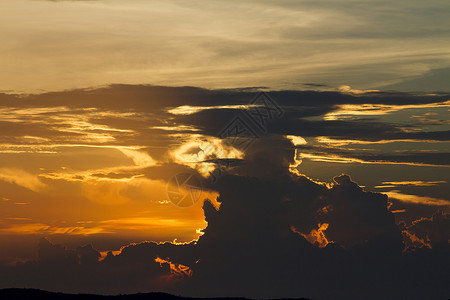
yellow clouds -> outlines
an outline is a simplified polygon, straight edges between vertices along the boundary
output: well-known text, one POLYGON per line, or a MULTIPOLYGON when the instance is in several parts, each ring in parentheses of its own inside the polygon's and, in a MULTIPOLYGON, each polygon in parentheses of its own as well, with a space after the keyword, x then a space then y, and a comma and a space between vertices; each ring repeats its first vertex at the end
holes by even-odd
POLYGON ((39 179, 38 177, 27 172, 26 171, 14 168, 0 168, 0 180, 10 183, 16 184, 23 187, 36 192, 41 190, 46 186, 39 179))
POLYGON ((446 181, 389 181, 385 182, 382 182, 382 185, 376 186, 374 187, 377 188, 387 188, 401 186, 413 186, 422 187, 435 186, 441 184, 446 183, 446 181))
MULTIPOLYGON (((301 163, 302 163, 301 154, 297 148, 295 150, 294 159, 294 163, 290 164, 289 168, 291 172, 297 175, 300 175, 300 173, 297 168, 298 168, 301 163)), ((303 138, 299 136, 289 135, 285 136, 292 142, 294 146, 306 145, 307 141, 303 138)))
POLYGON ((435 143, 439 143, 443 141, 441 141, 422 139, 390 139, 388 140, 382 139, 375 141, 370 141, 351 139, 334 139, 327 137, 321 136, 316 138, 317 142, 333 146, 345 146, 350 144, 361 145, 369 145, 384 144, 400 142, 414 142, 421 143, 419 142, 435 143))
POLYGON ((293 146, 305 145, 307 144, 306 140, 303 137, 291 135, 288 135, 285 137, 292 141, 292 143, 295 145, 293 146))
POLYGON ((233 105, 211 106, 195 106, 183 105, 168 110, 169 113, 175 115, 189 115, 200 112, 205 110, 218 109, 235 109, 244 110, 249 108, 250 107, 257 107, 254 105, 233 105))
POLYGON ((304 153, 300 153, 299 157, 301 158, 299 159, 307 158, 311 160, 312 161, 323 162, 344 163, 372 163, 370 162, 366 162, 362 160, 354 158, 349 158, 331 154, 325 155, 327 154, 321 155, 312 154, 304 153))
POLYGON ((134 164, 138 167, 144 168, 147 167, 156 165, 156 162, 146 153, 141 151, 133 150, 128 148, 122 147, 118 147, 117 149, 123 153, 125 155, 133 160, 134 164))
POLYGON ((227 144, 226 141, 216 138, 199 135, 189 135, 184 143, 169 152, 170 156, 176 163, 188 166, 196 170, 204 176, 208 176, 216 167, 214 163, 209 161, 216 159, 239 159, 243 158, 244 154, 243 152, 227 144))
POLYGON ((346 85, 343 85, 338 88, 338 89, 340 92, 345 93, 355 94, 357 95, 371 93, 379 92, 379 90, 362 90, 354 89, 350 86, 346 85))
POLYGON ((177 125, 179 126, 156 126, 152 127, 152 129, 156 129, 168 131, 175 131, 173 132, 182 131, 191 131, 193 132, 200 131, 200 129, 198 129, 193 126, 181 125, 177 125))
POLYGON ((431 197, 423 196, 412 195, 400 193, 399 191, 391 191, 387 192, 382 192, 385 194, 389 196, 389 198, 392 198, 402 202, 416 204, 418 204, 436 206, 450 206, 450 201, 443 199, 431 197))
POLYGON ((304 237, 307 241, 313 245, 317 245, 321 248, 326 247, 329 243, 333 243, 327 239, 324 232, 328 229, 329 225, 328 223, 324 223, 322 224, 318 224, 318 229, 314 229, 309 232, 311 233, 305 234, 300 232, 293 226, 291 226, 291 230, 296 233, 304 237))
POLYGON ((160 257, 155 258, 155 262, 159 262, 162 267, 162 264, 167 264, 169 265, 171 274, 168 279, 173 279, 179 277, 188 276, 188 277, 192 276, 192 270, 187 266, 181 264, 177 264, 172 262, 168 260, 161 259, 160 257))
POLYGON ((319 154, 301 153, 298 155, 300 160, 307 158, 308 159, 315 162, 319 162, 340 163, 345 164, 356 163, 363 164, 386 165, 396 165, 419 166, 428 166, 448 168, 448 165, 442 165, 434 163, 411 162, 405 161, 395 161, 387 159, 380 158, 380 159, 365 159, 356 158, 333 154, 321 153, 319 151, 319 154))
POLYGON ((8 121, 17 123, 22 122, 26 119, 29 122, 38 123, 42 120, 41 117, 46 116, 53 113, 61 113, 69 111, 68 107, 62 106, 55 107, 36 107, 24 108, 8 107, 4 107, 0 108, 0 121, 8 121))
MULTIPOLYGON (((133 113, 124 112, 122 113, 90 107, 78 108, 71 108, 63 106, 56 107, 32 107, 28 108, 12 107, 8 107, 0 108, 0 121, 10 124, 9 131, 3 134, 13 137, 12 142, 6 143, 11 146, 16 145, 29 146, 33 148, 58 145, 97 144, 113 143, 117 137, 134 135, 134 131, 129 129, 116 128, 106 124, 98 124, 97 120, 103 118, 120 118, 125 119, 137 116, 133 113)), ((0 144, 0 150, 4 146, 0 144)))
POLYGON ((397 105, 375 104, 348 104, 338 105, 338 109, 334 111, 327 113, 324 117, 325 120, 340 120, 357 116, 364 116, 383 115, 402 110, 407 109, 414 109, 437 108, 443 108, 450 107, 450 99, 449 101, 433 103, 423 104, 397 105))

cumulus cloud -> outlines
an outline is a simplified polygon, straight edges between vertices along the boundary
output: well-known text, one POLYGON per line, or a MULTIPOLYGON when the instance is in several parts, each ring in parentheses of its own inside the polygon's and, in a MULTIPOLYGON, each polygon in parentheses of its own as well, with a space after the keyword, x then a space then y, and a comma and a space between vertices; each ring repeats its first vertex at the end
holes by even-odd
POLYGON ((303 175, 293 174, 289 168, 296 148, 287 138, 269 136, 257 141, 254 151, 248 151, 243 159, 243 164, 227 173, 215 184, 220 208, 207 201, 203 205, 205 220, 209 223, 198 240, 188 243, 158 243, 150 242, 127 245, 118 253, 109 253, 101 259, 101 254, 91 246, 83 246, 73 250, 41 240, 37 260, 9 267, 1 281, 3 286, 24 286, 71 292, 121 293, 143 291, 163 291, 201 297, 224 296, 270 297, 351 298, 377 299, 387 295, 394 297, 406 296, 412 299, 419 299, 433 291, 431 298, 446 297, 448 290, 446 284, 448 277, 442 258, 448 256, 448 214, 439 211, 432 217, 416 221, 409 225, 397 226, 393 215, 388 209, 388 197, 382 194, 367 192, 345 174, 335 177, 333 183, 315 182, 303 175), (406 238, 415 239, 416 243, 411 246, 421 251, 403 251, 406 238), (427 269, 437 273, 433 280, 428 277, 427 269), (411 276, 410 268, 415 268, 414 277, 411 276), (264 173, 260 168, 261 163, 265 164, 264 173), (273 160, 262 160, 270 156, 273 160), (40 276, 36 282, 37 271, 40 276))
MULTIPOLYGON (((420 204, 442 198, 423 198, 393 191, 389 194, 373 193, 363 187, 348 175, 337 173, 332 182, 321 182, 301 174, 303 152, 311 151, 310 155, 337 155, 339 149, 317 145, 319 136, 344 141, 339 147, 351 141, 358 141, 351 145, 385 145, 385 141, 426 139, 441 143, 448 140, 448 131, 423 132, 415 131, 412 125, 378 119, 327 120, 324 116, 331 112, 340 110, 344 104, 358 105, 362 103, 393 106, 411 105, 415 107, 447 101, 444 96, 399 94, 378 92, 358 93, 279 91, 270 94, 285 111, 284 118, 273 120, 266 129, 267 134, 245 149, 233 149, 217 136, 223 128, 256 94, 251 90, 213 90, 143 86, 113 86, 102 89, 85 91, 72 91, 22 97, 21 104, 30 106, 38 98, 41 105, 52 107, 63 95, 72 111, 95 104, 96 108, 83 121, 84 130, 108 132, 109 141, 91 139, 83 146, 100 147, 109 146, 122 152, 133 168, 90 168, 88 185, 84 190, 86 197, 101 203, 122 203, 130 200, 133 193, 158 189, 162 193, 161 179, 167 180, 179 172, 200 175, 204 188, 220 196, 203 203, 204 218, 208 224, 197 241, 182 244, 149 242, 127 245, 118 253, 109 252, 102 260, 98 251, 91 246, 83 246, 72 250, 41 240, 38 260, 4 268, 0 282, 5 286, 25 286, 72 292, 120 293, 161 290, 193 296, 234 296, 261 297, 362 298, 408 297, 412 299, 431 298, 447 297, 448 293, 445 257, 449 254, 446 226, 448 217, 442 212, 408 225, 397 225, 394 214, 389 210, 389 197, 393 200, 406 195, 420 204), (214 164, 227 159, 233 159, 232 167, 224 169, 216 182, 209 181, 209 169, 204 172, 196 166, 214 164), (133 118, 112 112, 131 109, 133 118), (416 251, 403 251, 410 239, 416 251), (207 144, 215 146, 204 156, 207 144)), ((139 230, 158 224, 166 227, 176 223, 175 218, 156 219, 139 217, 104 220, 101 227, 112 231, 117 224, 139 230)), ((378 152, 364 156, 357 150, 342 150, 348 159, 396 161, 390 156, 378 152)), ((56 140, 68 145, 80 145, 79 131, 67 135, 67 128, 52 134, 56 140)), ((24 181, 5 172, 4 180, 36 189, 40 186, 29 178, 24 181)), ((63 178, 64 172, 48 172, 61 177, 45 177, 47 182, 63 178)), ((7 104, 15 105, 16 96, 5 95, 7 104)), ((4 133, 3 139, 14 144, 18 141, 4 133)), ((429 153, 437 161, 446 153, 429 153)), ((401 182, 383 178, 381 182, 401 182)), ((430 178, 427 182, 443 181, 430 178)), ((35 136, 45 135, 44 130, 35 136)))

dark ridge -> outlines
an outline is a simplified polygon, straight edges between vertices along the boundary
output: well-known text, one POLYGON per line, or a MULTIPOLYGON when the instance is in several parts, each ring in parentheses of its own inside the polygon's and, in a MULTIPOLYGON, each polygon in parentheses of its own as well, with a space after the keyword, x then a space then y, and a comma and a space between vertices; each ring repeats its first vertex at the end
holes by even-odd
MULTIPOLYGON (((26 289, 13 288, 9 289, 0 289, 0 299, 6 299, 10 300, 21 299, 39 299, 52 300, 56 299, 71 300, 83 299, 94 300, 109 300, 107 299, 119 300, 123 299, 130 300, 140 300, 159 299, 163 300, 166 299, 175 300, 188 299, 192 300, 197 299, 205 299, 228 300, 247 300, 247 298, 238 297, 218 298, 192 298, 176 296, 171 294, 154 292, 150 293, 142 293, 127 295, 121 295, 111 296, 88 294, 68 294, 51 292, 35 289, 26 289)), ((298 298, 298 300, 309 300, 304 298, 298 298)), ((289 300, 288 298, 283 300, 289 300)))

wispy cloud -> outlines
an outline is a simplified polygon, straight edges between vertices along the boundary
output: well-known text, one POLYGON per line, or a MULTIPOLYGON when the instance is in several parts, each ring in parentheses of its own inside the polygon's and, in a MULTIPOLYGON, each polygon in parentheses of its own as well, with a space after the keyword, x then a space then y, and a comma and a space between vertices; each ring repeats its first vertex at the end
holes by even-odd
POLYGON ((355 116, 368 116, 383 115, 407 109, 415 109, 438 108, 446 108, 450 107, 450 99, 449 101, 434 103, 423 104, 407 105, 396 105, 374 104, 350 104, 338 105, 338 109, 325 115, 324 118, 327 120, 337 120, 342 119, 351 118, 355 116))
POLYGON ((37 176, 20 169, 10 168, 0 168, 0 180, 7 181, 5 182, 16 184, 36 192, 41 190, 45 188, 45 184, 41 182, 37 176))
POLYGON ((382 185, 376 186, 374 187, 377 188, 395 187, 400 186, 416 186, 420 187, 435 186, 437 185, 446 183, 446 181, 389 181, 385 182, 382 182, 382 185))
POLYGON ((388 191, 390 192, 385 192, 383 193, 387 195, 392 199, 407 203, 418 204, 434 206, 450 206, 450 201, 444 199, 424 196, 412 195, 408 194, 404 194, 399 191, 388 191))
MULTIPOLYGON (((4 71, 0 78, 5 89, 27 92, 102 85, 114 82, 184 85, 193 85, 214 88, 265 86, 276 88, 299 89, 300 82, 325 83, 336 87, 347 85, 357 86, 353 91, 396 83, 412 77, 426 74, 433 69, 448 66, 448 19, 444 13, 449 5, 444 1, 434 1, 426 5, 417 0, 403 1, 392 3, 366 1, 354 6, 354 1, 300 2, 285 1, 281 3, 248 0, 230 3, 203 0, 194 2, 166 1, 73 1, 28 1, 4 0, 0 5, 1 19, 11 25, 0 29, 3 35, 16 37, 14 41, 5 42, 0 63, 4 71), (28 61, 18 69, 16 61, 28 61), (38 10, 42 12, 38 17, 31 12, 38 10), (79 22, 79 15, 84 16, 84 22, 79 22)), ((443 91, 447 88, 442 82, 443 91)))

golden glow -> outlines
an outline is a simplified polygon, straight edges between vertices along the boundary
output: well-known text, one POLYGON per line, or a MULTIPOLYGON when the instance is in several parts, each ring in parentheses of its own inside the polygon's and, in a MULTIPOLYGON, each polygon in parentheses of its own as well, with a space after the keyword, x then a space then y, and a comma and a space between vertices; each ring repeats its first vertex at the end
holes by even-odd
POLYGON ((421 196, 414 195, 404 194, 399 191, 391 191, 387 192, 382 192, 387 195, 390 199, 391 198, 407 203, 419 204, 435 206, 450 206, 450 201, 443 199, 431 197, 421 196))
POLYGON ((399 210, 393 210, 390 212, 394 214, 398 213, 402 213, 406 212, 406 209, 403 209, 399 210))
POLYGON ((192 275, 192 270, 187 266, 180 264, 176 264, 172 262, 169 260, 162 259, 159 257, 158 256, 155 260, 156 263, 157 261, 160 265, 164 264, 168 264, 170 267, 170 271, 172 274, 172 275, 176 277, 183 276, 191 277, 192 275))
POLYGON ((446 183, 446 181, 393 181, 391 182, 382 182, 382 185, 375 186, 375 188, 388 188, 400 186, 435 186, 441 184, 446 183))
MULTIPOLYGON (((302 162, 301 155, 298 149, 296 147, 294 155, 294 163, 291 163, 289 167, 290 172, 299 176, 300 176, 300 172, 298 171, 298 167, 302 162)), ((285 136, 292 142, 294 146, 305 145, 307 144, 307 141, 303 138, 299 136, 289 135, 285 136)))
MULTIPOLYGON (((1 0, 0 4, 1 36, 5 37, 0 45, 0 95, 0 232, 9 238, 14 235, 64 235, 73 241, 87 235, 92 240, 122 239, 165 241, 181 244, 198 239, 206 225, 202 204, 208 197, 217 209, 216 193, 199 190, 198 201, 188 208, 176 207, 168 196, 168 180, 182 170, 194 170, 206 177, 217 168, 216 159, 244 159, 245 153, 224 140, 199 134, 207 123, 200 119, 190 123, 200 113, 210 113, 214 110, 248 110, 252 105, 237 105, 253 92, 267 88, 250 88, 228 92, 207 89, 265 86, 272 90, 302 89, 300 82, 327 82, 331 90, 348 81, 355 87, 339 86, 338 91, 356 96, 379 92, 373 89, 401 78, 399 74, 422 75, 434 67, 444 67, 439 59, 448 58, 449 40, 435 40, 430 51, 429 39, 389 39, 389 47, 378 39, 354 39, 343 31, 360 27, 361 16, 352 16, 350 11, 336 7, 336 12, 309 4, 297 9, 269 1, 141 1, 59 1, 1 0), (108 85, 112 83, 176 86, 180 89, 160 87, 116 86, 111 88, 71 90, 78 87, 108 85), (352 76, 362 63, 371 73, 367 81, 352 76), (428 64, 409 63, 426 55, 428 64), (67 90, 60 93, 44 93, 57 90, 67 90), (42 93, 28 97, 27 92, 42 93), (17 93, 25 93, 21 96, 5 95, 17 93)), ((450 101, 442 103, 411 105, 345 104, 325 116, 325 120, 339 120, 356 116, 383 115, 411 108, 449 108, 450 101)), ((303 154, 299 149, 314 138, 286 135, 296 147, 294 160, 288 169, 299 176, 300 165, 308 160, 339 163, 398 164, 389 162, 372 162, 321 153, 303 154)), ((404 202, 444 206, 448 200, 403 194, 392 190, 389 196, 404 202)), ((326 236, 327 222, 307 233, 298 233, 312 243, 324 248, 329 242, 326 236)), ((352 144, 385 144, 404 140, 385 140, 374 142, 318 137, 317 142, 333 146, 352 144)), ((155 261, 169 265, 173 275, 191 276, 191 269, 178 265, 163 257, 155 261)), ((287 109, 320 112, 313 103, 304 108, 300 102, 280 99, 287 109)), ((383 182, 384 186, 434 186, 442 182, 383 182)), ((413 116, 409 121, 439 124, 437 120, 413 116)), ((326 214, 329 208, 322 208, 321 213, 326 214)), ((397 163, 422 166, 426 164, 397 163)), ((329 188, 333 184, 319 183, 329 188)))
POLYGON ((352 89, 351 86, 345 85, 343 85, 339 87, 338 90, 343 93, 354 94, 359 95, 363 94, 380 92, 380 90, 364 90, 352 89))
POLYGON ((209 162, 208 160, 221 159, 242 159, 244 155, 243 152, 231 146, 227 145, 226 141, 216 138, 198 135, 190 135, 185 137, 186 141, 181 145, 170 151, 170 155, 173 160, 174 161, 179 164, 185 165, 197 170, 200 174, 206 177, 217 167, 213 162, 209 162))
POLYGON ((125 204, 133 201, 133 195, 139 194, 141 195, 162 192, 165 186, 163 182, 159 181, 156 181, 144 178, 134 178, 130 180, 127 179, 122 181, 117 179, 97 180, 84 180, 82 183, 82 187, 83 195, 88 199, 95 202, 107 205, 116 205, 125 204))
POLYGON ((303 137, 291 135, 287 135, 286 138, 287 138, 295 145, 293 146, 306 145, 307 143, 307 142, 303 137))
POLYGON ((0 221, 0 234, 13 234, 26 235, 37 234, 52 235, 56 234, 73 235, 115 234, 126 232, 146 233, 163 232, 192 229, 195 234, 194 238, 185 242, 177 242, 177 239, 174 240, 174 244, 180 244, 195 241, 203 234, 202 229, 194 229, 200 225, 204 228, 206 225, 204 221, 196 219, 166 218, 154 216, 156 217, 135 217, 114 219, 110 220, 78 222, 74 223, 73 226, 61 225, 52 225, 41 223, 37 223, 28 218, 5 218, 5 221, 0 221))
POLYGON ((404 185, 421 186, 432 186, 444 183, 446 183, 446 181, 395 181, 391 182, 383 182, 383 184, 400 185, 404 185))
POLYGON ((427 166, 442 167, 446 168, 450 167, 450 166, 446 165, 441 165, 421 163, 406 162, 402 162, 384 161, 383 160, 377 161, 365 161, 360 159, 348 157, 344 157, 337 155, 332 154, 326 155, 318 155, 306 153, 301 153, 300 156, 302 159, 307 158, 313 161, 321 162, 340 163, 350 163, 373 164, 397 165, 423 166, 427 166))
POLYGON ((421 248, 426 248, 430 249, 432 248, 431 243, 428 237, 427 236, 425 241, 424 239, 418 237, 413 233, 407 230, 402 231, 402 232, 407 238, 406 244, 404 249, 403 252, 405 252, 412 248, 418 247, 421 248))
POLYGON ((189 115, 194 114, 201 111, 215 109, 236 109, 245 110, 249 108, 250 107, 256 107, 256 105, 233 105, 211 106, 196 106, 182 105, 184 106, 179 106, 175 108, 169 109, 168 112, 174 115, 189 115))
POLYGON ((319 155, 304 153, 300 153, 300 157, 303 158, 307 158, 313 161, 325 162, 342 163, 369 163, 371 162, 366 162, 362 160, 351 158, 341 157, 337 155, 319 155))
POLYGON ((351 144, 363 145, 380 144, 385 144, 398 142, 427 143, 445 143, 446 141, 427 140, 407 139, 392 139, 388 140, 368 141, 360 140, 338 139, 334 139, 327 137, 320 136, 322 137, 320 137, 315 138, 317 142, 329 145, 336 146, 345 146, 351 144))
POLYGON ((298 176, 302 175, 298 169, 298 168, 302 162, 301 156, 298 149, 295 149, 294 158, 294 163, 291 163, 289 166, 289 171, 294 174, 298 176))
POLYGON ((201 131, 198 129, 193 127, 193 126, 180 125, 178 126, 155 126, 151 128, 153 129, 157 129, 161 130, 178 132, 179 131, 190 131, 194 132, 197 131, 201 131))
POLYGON ((291 230, 296 233, 304 237, 307 241, 313 245, 317 245, 321 248, 326 247, 329 243, 333 242, 328 240, 325 235, 324 231, 328 230, 329 224, 327 223, 321 223, 323 224, 318 224, 318 229, 314 229, 309 232, 311 233, 305 234, 303 233, 298 231, 294 226, 291 226, 291 230))
MULTIPOLYGON (((56 226, 40 223, 14 224, 0 224, 7 227, 0 228, 0 234, 30 235, 38 234, 49 235, 57 234, 74 235, 84 235, 101 234, 113 233, 113 231, 108 231, 103 228, 95 227, 73 226, 56 226)), ((24 221, 29 220, 26 218, 9 218, 15 221, 24 221)))
MULTIPOLYGON (((136 113, 122 113, 111 111, 104 111, 94 108, 69 109, 68 107, 61 106, 59 107, 46 107, 18 108, 14 107, 0 108, 0 121, 26 124, 43 125, 50 129, 55 130, 59 133, 58 140, 64 144, 87 143, 95 143, 102 144, 114 142, 116 139, 116 135, 130 135, 134 134, 134 130, 115 128, 106 125, 94 124, 91 120, 98 118, 113 117, 128 118, 137 117, 136 113)), ((27 135, 15 139, 26 144, 34 143, 44 145, 50 141, 48 138, 39 136, 32 136, 27 135)))
POLYGON ((402 110, 406 109, 441 108, 450 107, 450 99, 449 101, 443 102, 425 104, 405 105, 396 105, 374 104, 349 104, 339 105, 337 110, 327 113, 324 117, 325 120, 339 120, 344 119, 355 116, 364 116, 379 115, 383 115, 402 110))

